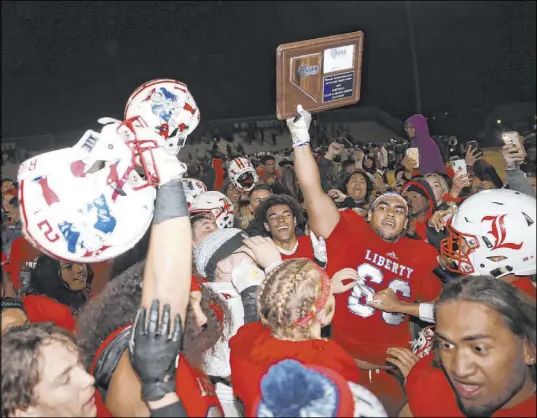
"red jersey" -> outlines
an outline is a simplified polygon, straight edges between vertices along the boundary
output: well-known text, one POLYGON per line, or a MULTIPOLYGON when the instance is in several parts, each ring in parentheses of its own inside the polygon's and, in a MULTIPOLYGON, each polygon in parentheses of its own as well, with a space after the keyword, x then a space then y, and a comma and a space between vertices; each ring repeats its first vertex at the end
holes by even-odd
MULTIPOLYGON (((405 386, 407 396, 408 406, 414 417, 465 417, 458 407, 457 399, 454 391, 448 379, 441 368, 432 366, 433 355, 429 354, 418 362, 411 370, 407 378, 405 386)), ((501 409, 495 412, 491 417, 535 417, 537 413, 536 402, 536 394, 515 407, 501 409)))
POLYGON ((15 290, 18 291, 21 284, 25 277, 29 277, 29 270, 34 267, 34 260, 41 255, 40 251, 36 250, 31 244, 22 237, 18 237, 12 243, 10 258, 10 277, 13 283, 15 290))
POLYGON ((217 410, 224 416, 223 410, 217 397, 212 383, 206 375, 189 364, 184 356, 180 356, 179 364, 176 372, 177 395, 182 402, 188 415, 193 417, 198 416, 200 417, 213 416, 212 411, 217 410))
POLYGON ((314 254, 312 245, 311 240, 309 236, 299 236, 297 238, 298 244, 296 249, 294 253, 289 255, 282 253, 281 252, 282 260, 294 259, 299 258, 305 258, 309 259, 313 261, 314 259, 314 254))
POLYGON ((229 341, 230 351, 230 360, 233 382, 233 390, 236 396, 243 402, 245 411, 251 411, 256 400, 261 395, 260 382, 263 376, 267 373, 270 366, 284 359, 294 359, 306 364, 322 366, 340 373, 346 380, 361 384, 360 372, 353 358, 341 348, 338 344, 331 340, 319 339, 300 341, 279 340, 272 337, 269 329, 258 322, 243 325, 229 341))
POLYGON ((113 417, 112 415, 107 408, 105 404, 99 391, 97 389, 95 392, 95 403, 97 411, 96 413, 96 417, 99 418, 106 418, 113 417))
POLYGON ((537 299, 537 290, 535 285, 533 281, 530 277, 520 277, 510 282, 512 285, 521 290, 533 299, 537 299))
POLYGON ((28 319, 31 323, 52 322, 61 327, 73 333, 75 326, 75 321, 70 308, 63 304, 42 294, 40 295, 28 295, 23 298, 23 303, 28 319))
POLYGON ((440 293, 442 288, 441 282, 432 271, 438 265, 436 257, 437 253, 434 247, 422 241, 401 238, 393 244, 382 240, 363 218, 353 211, 342 211, 340 215, 340 220, 328 239, 326 239, 328 262, 326 270, 330 277, 343 268, 356 268, 359 276, 365 279, 365 286, 355 286, 347 292, 335 296, 336 308, 332 324, 332 338, 348 351, 354 357, 375 364, 385 364, 387 347, 407 346, 411 339, 408 323, 408 316, 402 314, 381 312, 365 304, 377 292, 389 288, 395 291, 399 299, 409 302, 434 300, 440 293))
MULTIPOLYGON (((213 385, 205 374, 190 365, 183 354, 179 360, 176 375, 176 392, 186 411, 189 416, 209 416, 212 409, 217 409, 223 415, 223 410, 215 393, 213 385)), ((121 332, 133 324, 129 324, 119 328, 109 335, 98 348, 91 367, 90 372, 93 375, 99 357, 107 346, 114 341, 121 332)))

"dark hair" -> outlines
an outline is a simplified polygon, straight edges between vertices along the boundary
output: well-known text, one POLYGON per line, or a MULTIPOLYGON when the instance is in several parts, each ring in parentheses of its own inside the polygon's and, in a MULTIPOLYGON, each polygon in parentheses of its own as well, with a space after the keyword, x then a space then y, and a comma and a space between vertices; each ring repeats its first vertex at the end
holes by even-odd
POLYGON ((273 160, 274 161, 275 161, 275 157, 271 155, 267 155, 265 156, 261 159, 261 161, 264 165, 265 164, 269 161, 273 160))
POLYGON ((89 369, 100 345, 111 333, 124 326, 133 322, 141 301, 141 287, 144 262, 139 262, 126 270, 119 276, 108 282, 99 295, 91 299, 83 308, 78 318, 77 329, 75 336, 82 352, 84 365, 89 369))
POLYGON ((74 350, 78 350, 72 335, 67 331, 50 322, 45 322, 34 324, 27 324, 10 328, 2 337, 2 417, 6 417, 18 410, 25 410, 34 402, 34 389, 41 379, 39 362, 44 361, 39 350, 44 345, 54 341, 67 344, 74 350))
POLYGON ((189 304, 187 311, 183 341, 183 345, 182 352, 186 357, 190 365, 201 371, 203 368, 206 352, 213 352, 217 342, 222 338, 224 329, 231 329, 232 325, 232 318, 228 307, 225 301, 222 297, 207 286, 201 286, 201 309, 207 318, 206 326, 202 329, 198 329, 193 312, 189 304))
MULTIPOLYGON (((141 303, 142 287, 142 275, 144 268, 144 263, 137 263, 111 282, 109 282, 98 296, 91 299, 82 311, 78 319, 78 326, 75 337, 82 352, 84 365, 89 370, 100 346, 105 339, 115 331, 134 322, 136 315, 141 303)), ((195 329, 191 309, 187 310, 186 326, 184 331, 183 352, 192 366, 201 369, 203 358, 203 352, 214 345, 222 336, 222 327, 229 324, 231 317, 225 302, 220 296, 209 289, 203 287, 201 307, 208 319, 207 329, 201 333, 195 329), (223 313, 224 323, 216 317, 215 306, 223 313), (198 342, 195 341, 196 337, 200 338, 198 342)))
POLYGON ((302 209, 299 203, 293 198, 289 196, 285 195, 273 195, 263 201, 257 210, 255 215, 255 219, 261 223, 266 222, 268 210, 272 207, 276 205, 287 205, 290 209, 297 222, 297 225, 301 225, 304 221, 304 217, 302 209))
POLYGON ((273 190, 271 186, 267 184, 263 183, 261 183, 256 185, 249 191, 248 195, 250 199, 255 191, 264 190, 271 192, 269 193, 273 193, 273 190))
POLYGON ((374 184, 373 183, 367 174, 366 171, 358 169, 350 173, 345 173, 343 176, 342 183, 338 189, 345 194, 347 194, 347 187, 348 183, 352 177, 356 174, 362 175, 365 180, 366 184, 366 194, 363 201, 367 202, 368 201, 374 188, 374 184))
MULTIPOLYGON (((35 268, 30 272, 30 281, 28 290, 30 294, 43 294, 69 307, 75 314, 82 306, 86 300, 81 291, 72 291, 69 287, 61 278, 61 266, 59 261, 46 255, 40 255, 37 260, 35 268)), ((94 274, 89 264, 86 264, 87 270, 87 284, 86 288, 90 288, 94 274)))
MULTIPOLYGON (((508 282, 487 276, 468 276, 454 279, 446 284, 435 304, 436 308, 443 303, 458 301, 464 301, 480 303, 485 305, 497 312, 502 318, 505 324, 513 334, 527 342, 533 351, 537 350, 536 333, 537 335, 536 301, 508 282)), ((535 382, 535 363, 532 367, 532 377, 535 382)))

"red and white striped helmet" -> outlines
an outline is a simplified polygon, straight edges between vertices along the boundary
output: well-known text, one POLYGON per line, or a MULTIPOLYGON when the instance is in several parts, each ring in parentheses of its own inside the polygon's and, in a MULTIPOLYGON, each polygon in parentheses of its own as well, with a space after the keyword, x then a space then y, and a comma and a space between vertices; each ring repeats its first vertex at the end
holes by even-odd
POLYGON ((258 181, 258 176, 256 171, 254 167, 249 160, 243 157, 238 157, 229 162, 228 174, 230 181, 239 191, 243 191, 248 192, 253 189, 258 181))
POLYGON ((234 223, 234 214, 233 205, 230 199, 222 193, 215 191, 208 191, 201 194, 195 198, 190 207, 190 214, 192 215, 204 213, 210 213, 214 216, 216 224, 219 229, 232 228, 234 223))
POLYGON ((188 88, 184 83, 171 79, 156 79, 144 83, 133 92, 129 98, 125 110, 125 119, 129 119, 137 116, 142 118, 148 126, 156 132, 161 140, 159 145, 170 154, 177 155, 179 151, 184 145, 187 137, 198 126, 200 119, 200 112, 188 88))

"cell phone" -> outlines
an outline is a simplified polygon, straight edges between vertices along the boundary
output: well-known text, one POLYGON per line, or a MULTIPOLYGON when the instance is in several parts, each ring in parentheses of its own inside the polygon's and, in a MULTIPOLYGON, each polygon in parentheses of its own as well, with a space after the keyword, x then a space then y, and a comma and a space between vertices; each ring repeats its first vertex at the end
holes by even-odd
POLYGON ((502 139, 506 145, 513 144, 520 145, 518 132, 514 131, 508 131, 510 132, 506 132, 502 133, 502 139))
POLYGON ((467 149, 471 149, 470 148, 474 151, 477 151, 477 155, 483 155, 483 153, 479 146, 478 142, 474 140, 470 141, 468 141, 466 145, 467 145, 467 149))
POLYGON ((407 155, 411 158, 413 158, 416 162, 415 168, 419 167, 419 149, 417 148, 408 148, 406 151, 406 155, 407 155))
POLYGON ((467 173, 466 163, 464 159, 458 159, 451 161, 451 165, 454 172, 455 173, 457 173, 461 169, 464 174, 468 174, 467 173))
POLYGON ((467 148, 478 149, 479 149, 479 145, 477 141, 473 140, 467 142, 467 148))

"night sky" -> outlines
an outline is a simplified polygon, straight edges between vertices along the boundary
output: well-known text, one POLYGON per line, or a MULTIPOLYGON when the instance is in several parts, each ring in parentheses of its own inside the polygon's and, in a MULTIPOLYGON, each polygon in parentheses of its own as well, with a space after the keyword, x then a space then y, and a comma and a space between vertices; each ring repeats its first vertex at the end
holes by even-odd
MULTIPOLYGON (((361 105, 376 106, 403 119, 414 111, 414 93, 410 50, 404 2, 233 2, 229 1, 207 2, 30 2, 2 1, 2 136, 17 136, 61 132, 90 127, 101 116, 121 117, 127 97, 141 83, 154 78, 169 77, 185 82, 191 90, 201 110, 202 120, 275 114, 275 50, 279 44, 360 30, 365 34, 361 105)), ((441 111, 460 112, 518 101, 535 101, 536 39, 536 2, 442 2, 412 2, 424 113, 441 111)))

